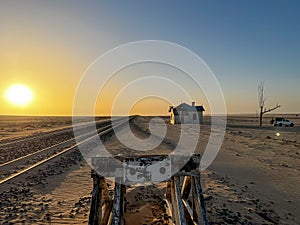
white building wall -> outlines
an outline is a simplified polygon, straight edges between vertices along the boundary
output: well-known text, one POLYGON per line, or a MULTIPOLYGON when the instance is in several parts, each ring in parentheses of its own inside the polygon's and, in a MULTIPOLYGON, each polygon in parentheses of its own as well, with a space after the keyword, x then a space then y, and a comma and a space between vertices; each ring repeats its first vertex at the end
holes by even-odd
MULTIPOLYGON (((179 120, 182 124, 182 117, 183 119, 183 123, 188 123, 193 124, 202 123, 203 121, 203 116, 202 112, 188 112, 178 111, 177 122, 179 118, 179 120)), ((172 124, 176 124, 176 119, 173 112, 171 112, 170 115, 170 123, 172 124)))

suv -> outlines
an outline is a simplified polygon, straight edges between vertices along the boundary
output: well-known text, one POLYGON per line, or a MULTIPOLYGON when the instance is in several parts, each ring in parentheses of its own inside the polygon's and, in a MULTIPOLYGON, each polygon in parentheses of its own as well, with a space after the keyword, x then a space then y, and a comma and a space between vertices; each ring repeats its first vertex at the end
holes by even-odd
POLYGON ((287 126, 293 127, 294 125, 295 124, 291 121, 287 119, 283 118, 275 118, 274 122, 274 126, 284 126, 289 127, 287 126))

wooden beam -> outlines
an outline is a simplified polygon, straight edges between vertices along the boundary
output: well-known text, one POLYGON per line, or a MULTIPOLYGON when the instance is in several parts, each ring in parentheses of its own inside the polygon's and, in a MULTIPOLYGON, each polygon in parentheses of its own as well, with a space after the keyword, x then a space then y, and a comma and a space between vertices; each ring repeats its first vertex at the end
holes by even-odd
POLYGON ((97 186, 96 188, 94 184, 93 187, 92 196, 90 210, 88 225, 93 225, 94 218, 95 214, 96 196, 98 191, 97 190, 97 186))
POLYGON ((102 205, 105 204, 109 203, 110 199, 108 189, 108 187, 105 179, 103 179, 101 184, 102 186, 102 198, 103 202, 102 205))
MULTIPOLYGON (((166 210, 169 217, 170 215, 170 218, 173 218, 172 211, 172 204, 169 199, 165 199, 166 203, 166 205, 167 209, 166 210)), ((172 224, 174 224, 173 222, 172 224)))
POLYGON ((189 204, 188 204, 187 200, 183 199, 182 199, 185 209, 185 213, 187 222, 188 224, 192 224, 196 225, 197 224, 193 221, 195 221, 193 217, 193 211, 189 204))
POLYGON ((102 219, 100 224, 103 225, 108 225, 109 223, 109 219, 111 216, 111 214, 113 206, 114 200, 109 200, 109 201, 106 206, 104 211, 102 219))
POLYGON ((200 176, 196 176, 198 177, 192 177, 192 183, 193 199, 195 203, 195 208, 194 208, 197 214, 198 225, 199 223, 200 225, 200 219, 202 216, 203 224, 208 225, 208 217, 206 211, 203 194, 202 191, 200 180, 200 176))
MULTIPOLYGON (((134 162, 146 166, 150 163, 167 159, 166 166, 171 167, 172 171, 176 171, 176 175, 172 176, 167 183, 165 198, 168 205, 172 212, 169 213, 176 225, 197 224, 203 224, 208 225, 208 220, 204 202, 200 180, 199 168, 200 160, 200 154, 196 154, 191 156, 174 155, 168 159, 163 155, 135 157, 128 157, 118 156, 118 162, 115 166, 116 170, 122 169, 124 167, 123 162, 127 163, 134 162), (192 191, 192 207, 187 201, 192 191), (187 163, 182 168, 182 160, 187 163)), ((125 209, 125 198, 126 186, 122 184, 124 173, 117 173, 120 175, 116 175, 115 171, 106 170, 109 172, 104 176, 117 176, 115 179, 114 200, 110 200, 106 183, 104 177, 98 175, 94 172, 92 176, 93 178, 93 188, 90 214, 89 217, 89 225, 124 225, 124 221, 123 217, 125 209)), ((96 157, 91 159, 94 166, 99 169, 106 169, 111 167, 111 161, 104 157, 96 157)), ((139 172, 147 178, 153 175, 149 171, 145 174, 140 171, 139 172)))
POLYGON ((181 193, 183 199, 188 199, 190 193, 191 187, 191 177, 189 176, 185 176, 184 178, 183 185, 181 193))
POLYGON ((102 212, 101 204, 102 196, 102 182, 104 178, 103 177, 98 175, 95 171, 92 171, 93 183, 93 189, 92 196, 91 207, 90 212, 88 225, 99 225, 101 220, 102 212))
POLYGON ((124 224, 123 217, 124 207, 123 203, 124 203, 123 199, 124 195, 124 185, 121 184, 121 180, 118 178, 117 177, 115 183, 114 196, 113 215, 112 221, 112 225, 122 225, 124 224))
POLYGON ((173 184, 174 190, 174 197, 175 195, 174 204, 175 208, 174 212, 176 220, 176 225, 187 225, 185 217, 184 206, 182 201, 181 194, 180 178, 177 176, 176 176, 172 178, 173 180, 174 186, 173 184))
POLYGON ((174 177, 172 177, 170 182, 171 186, 171 198, 172 214, 172 220, 176 223, 174 224, 178 225, 178 221, 179 221, 178 215, 176 211, 177 205, 175 194, 175 188, 174 181, 174 177))

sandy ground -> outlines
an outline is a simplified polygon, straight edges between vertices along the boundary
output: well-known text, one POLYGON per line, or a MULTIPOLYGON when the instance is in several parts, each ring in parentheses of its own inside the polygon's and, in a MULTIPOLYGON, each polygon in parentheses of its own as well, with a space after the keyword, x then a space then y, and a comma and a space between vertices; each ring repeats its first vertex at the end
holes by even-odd
POLYGON ((72 119, 69 117, 38 117, 16 116, 0 116, 0 139, 1 143, 5 143, 7 141, 15 140, 19 138, 23 138, 24 136, 37 135, 41 133, 72 125, 72 119))
MULTIPOLYGON (((274 127, 267 123, 271 118, 265 118, 263 127, 257 127, 258 122, 255 117, 229 117, 224 141, 217 157, 211 166, 206 170, 202 172, 202 180, 203 190, 205 194, 210 223, 213 224, 300 224, 299 210, 300 204, 300 156, 300 140, 299 142, 300 127, 274 127)), ((201 135, 196 152, 197 151, 203 152, 207 143, 210 132, 209 120, 207 118, 201 128, 201 135)), ((180 134, 180 125, 168 125, 168 131, 166 137, 166 142, 176 143, 180 134)), ((142 130, 148 131, 147 118, 139 118, 135 121, 142 130)), ((299 118, 296 117, 291 119, 298 125, 300 121, 299 118)), ((189 127, 192 131, 193 126, 189 127)))
MULTIPOLYGON (((202 183, 210 224, 299 224, 300 190, 299 162, 300 146, 299 136, 300 132, 300 119, 296 118, 291 119, 297 124, 294 128, 287 127, 272 127, 267 121, 271 118, 266 118, 263 127, 259 128, 256 117, 236 117, 228 117, 228 124, 224 141, 217 158, 207 170, 202 172, 202 183)), ((19 223, 28 224, 87 224, 92 185, 92 180, 90 176, 90 168, 79 156, 74 154, 71 158, 56 163, 54 168, 45 168, 39 172, 40 176, 32 177, 24 183, 17 183, 11 184, 11 189, 1 193, 0 209, 0 224, 7 224, 19 223)), ((127 188, 127 209, 125 215, 126 224, 168 224, 169 219, 164 206, 163 196, 165 191, 165 182, 145 186, 141 185, 134 185, 127 188)), ((167 125, 168 129, 166 138, 163 143, 151 152, 155 154, 163 152, 167 153, 176 146, 180 131, 180 125, 167 125)), ((135 120, 132 129, 138 138, 147 138, 149 117, 140 117, 135 120)), ((201 127, 201 136, 198 144, 197 151, 204 151, 210 132, 209 117, 201 127)), ((126 148, 113 136, 104 143, 112 153, 125 152, 126 148)), ((126 152, 131 155, 140 154, 135 151, 126 152)))

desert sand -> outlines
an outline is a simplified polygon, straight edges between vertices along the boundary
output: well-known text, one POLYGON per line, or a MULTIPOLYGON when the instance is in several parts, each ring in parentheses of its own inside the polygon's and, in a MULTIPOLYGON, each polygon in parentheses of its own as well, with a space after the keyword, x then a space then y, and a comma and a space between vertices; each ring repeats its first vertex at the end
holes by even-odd
MULTIPOLYGON (((269 124, 270 117, 265 117, 263 127, 258 127, 257 117, 251 116, 228 116, 225 138, 217 158, 206 170, 201 173, 203 190, 210 224, 300 224, 299 210, 300 204, 300 168, 299 159, 300 149, 299 128, 300 121, 298 117, 289 115, 289 119, 295 121, 295 127, 274 127, 269 124)), ((33 176, 19 179, 1 190, 1 203, 0 218, 1 224, 21 223, 26 224, 87 224, 92 186, 92 180, 90 176, 91 169, 78 152, 54 162, 52 166, 41 169, 33 176)), ((126 224, 170 224, 164 201, 165 182, 145 185, 139 184, 128 187, 126 196, 127 206, 125 217, 126 224)), ((173 125, 167 124, 167 134, 162 144, 153 150, 153 154, 164 152, 169 153, 174 149, 180 135, 180 125, 173 125)), ((136 136, 140 138, 148 138, 149 117, 137 117, 131 127, 136 136)), ((135 151, 129 151, 119 142, 114 135, 105 140, 106 147, 114 154, 120 153, 131 155, 142 154, 135 151)), ((202 126, 197 151, 203 152, 210 134, 210 119, 207 115, 202 126)), ((109 189, 111 195, 113 186, 112 182, 108 181, 109 189)), ((20 130, 17 121, 12 127, 20 130)), ((52 127, 57 126, 54 121, 52 127)), ((190 130, 194 129, 191 124, 190 130)), ((23 138, 22 134, 18 138, 23 138)))
POLYGON ((22 116, 6 116, 2 115, 0 118, 0 139, 1 143, 6 143, 4 142, 9 141, 21 139, 26 136, 26 137, 30 136, 39 135, 40 133, 47 132, 72 125, 72 119, 69 117, 50 117, 38 116, 34 117, 22 116))

